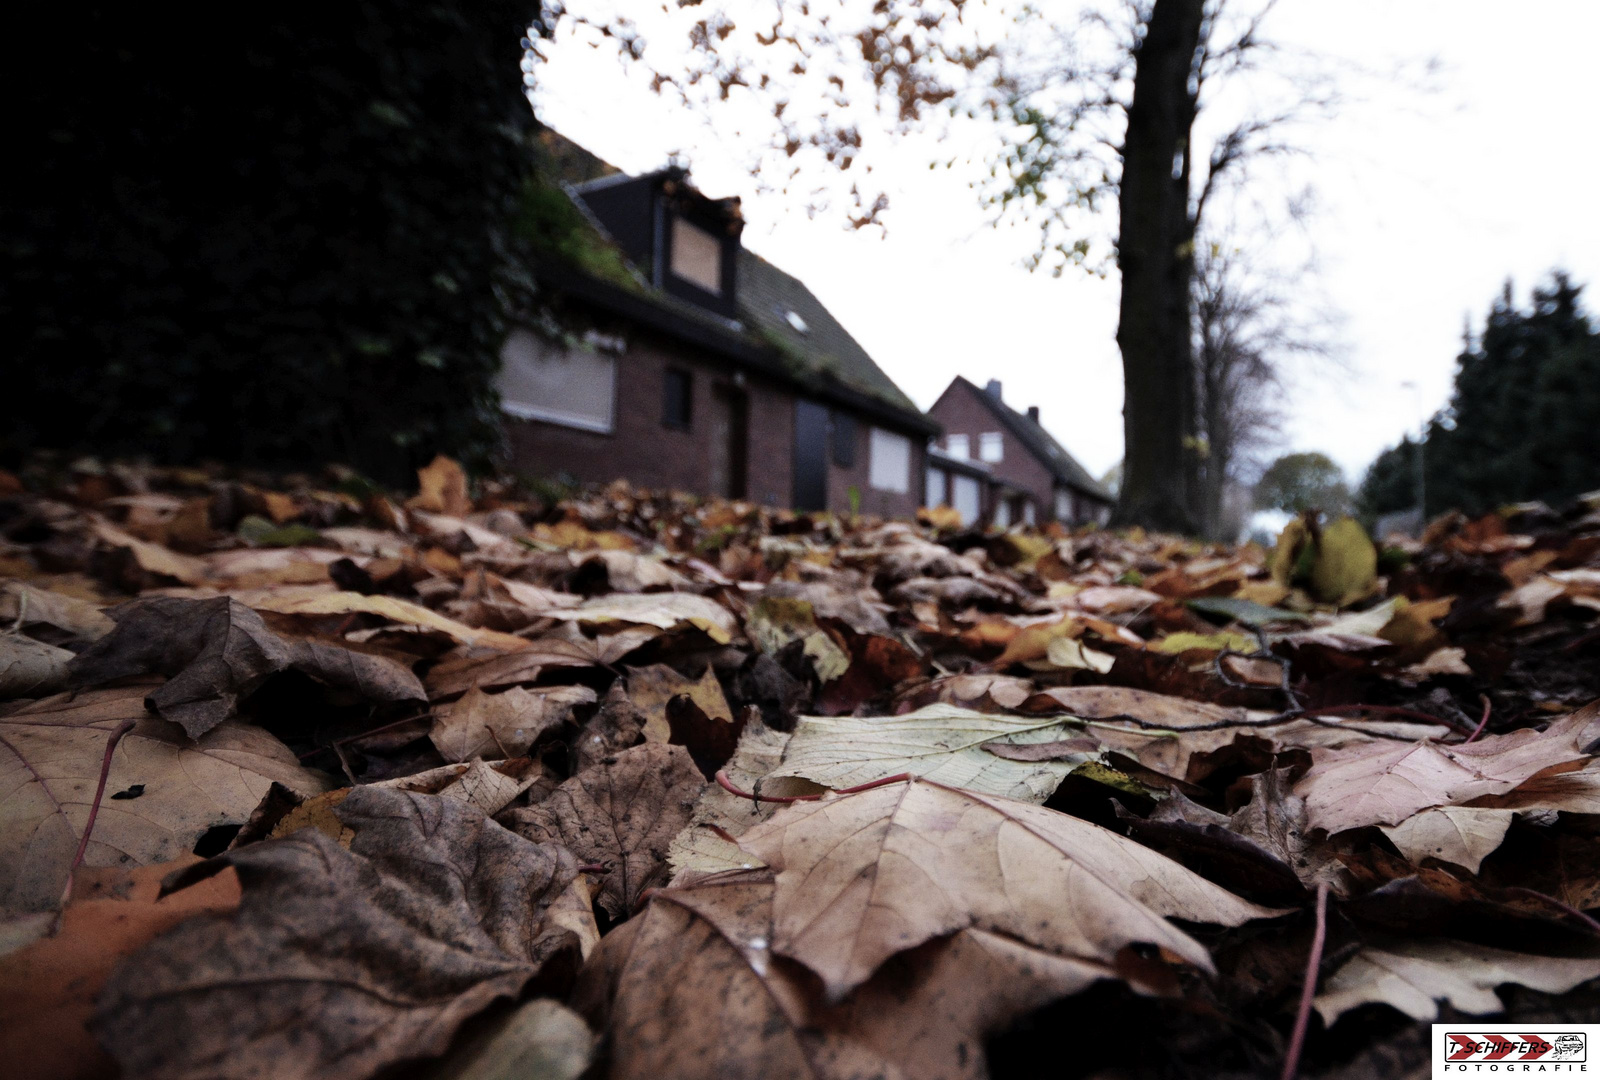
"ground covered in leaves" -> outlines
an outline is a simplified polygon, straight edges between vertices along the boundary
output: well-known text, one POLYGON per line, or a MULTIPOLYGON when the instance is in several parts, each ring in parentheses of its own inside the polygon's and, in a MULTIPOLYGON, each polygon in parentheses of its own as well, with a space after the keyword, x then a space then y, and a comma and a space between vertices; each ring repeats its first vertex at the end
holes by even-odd
POLYGON ((405 498, 347 476, 271 477, 83 463, 0 475, 0 1051, 19 1077, 696 1077, 1269 1076, 1426 1075, 1428 1020, 1505 1013, 1505 1021, 1600 1020, 1600 662, 1600 499, 1435 521, 1422 541, 1377 552, 1353 522, 1294 522, 1271 553, 1134 533, 966 530, 937 511, 918 523, 842 519, 615 488, 551 503, 467 478, 440 458, 405 498))

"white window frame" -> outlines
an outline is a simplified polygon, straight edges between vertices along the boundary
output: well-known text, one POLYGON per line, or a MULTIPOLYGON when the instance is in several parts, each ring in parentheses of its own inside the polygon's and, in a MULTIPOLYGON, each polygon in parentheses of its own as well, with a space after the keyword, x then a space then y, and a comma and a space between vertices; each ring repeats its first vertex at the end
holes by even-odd
POLYGON ((952 474, 950 504, 960 513, 962 525, 969 525, 975 523, 981 514, 982 506, 982 486, 977 478, 958 474, 952 474), (964 495, 970 495, 970 506, 965 505, 969 500, 964 495))
POLYGON ((996 498, 993 516, 993 525, 1003 529, 1008 528, 1011 524, 1011 506, 1009 497, 1002 495, 996 498))
POLYGON ((971 453, 969 436, 965 434, 947 434, 945 441, 945 449, 948 456, 960 460, 970 460, 971 453))
POLYGON ((988 463, 998 463, 1004 460, 1004 438, 1002 432, 984 432, 979 435, 979 457, 981 461, 988 463))
POLYGON ((511 398, 500 376, 496 380, 496 386, 501 394, 501 410, 518 419, 542 421, 566 427, 609 435, 615 430, 617 378, 617 358, 584 347, 562 348, 525 329, 516 329, 507 337, 502 349, 502 376, 507 366, 515 362, 514 351, 525 348, 531 355, 531 361, 572 362, 592 364, 605 368, 606 388, 606 415, 602 417, 511 398))
POLYGON ((871 430, 869 453, 869 485, 874 490, 904 494, 909 493, 913 457, 911 440, 906 436, 873 426, 871 430))
POLYGON ((924 506, 936 507, 945 505, 948 499, 948 475, 944 470, 934 466, 929 466, 926 470, 924 506))

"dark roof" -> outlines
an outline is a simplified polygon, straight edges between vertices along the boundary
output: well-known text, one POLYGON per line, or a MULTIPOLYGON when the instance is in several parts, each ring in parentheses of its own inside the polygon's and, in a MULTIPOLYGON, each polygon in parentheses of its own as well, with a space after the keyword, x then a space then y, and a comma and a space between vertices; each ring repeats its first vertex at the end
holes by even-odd
POLYGON ((1116 501, 1115 497, 1086 470, 1042 425, 1008 406, 1003 401, 961 376, 957 376, 951 386, 962 385, 980 400, 991 412, 1029 451, 1033 456, 1048 468, 1057 481, 1080 492, 1110 504, 1116 501))
MULTIPOLYGON (((936 435, 941 426, 922 413, 801 281, 739 245, 737 250, 735 298, 739 319, 730 319, 649 284, 648 273, 633 273, 633 281, 597 280, 585 267, 547 262, 532 268, 540 280, 659 330, 682 337, 738 363, 899 428, 936 435), (790 311, 800 319, 803 331, 790 322, 790 311)), ((584 214, 599 241, 621 251, 585 203, 584 194, 616 184, 680 171, 672 168, 631 178, 547 128, 540 136, 543 162, 578 168, 557 174, 570 198, 584 214)))

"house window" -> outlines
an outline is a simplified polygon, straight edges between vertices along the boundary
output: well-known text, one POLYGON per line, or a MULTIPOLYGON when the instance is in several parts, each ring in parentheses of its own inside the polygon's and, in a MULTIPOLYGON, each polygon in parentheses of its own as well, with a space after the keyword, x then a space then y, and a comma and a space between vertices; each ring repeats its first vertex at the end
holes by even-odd
POLYGON ((716 295, 722 295, 722 244, 717 236, 675 216, 672 223, 671 248, 671 269, 674 275, 716 295))
POLYGON ((871 432, 869 475, 870 486, 876 490, 904 493, 908 493, 911 467, 911 443, 908 437, 874 427, 871 432))
POLYGON ((692 377, 689 372, 679 369, 669 369, 665 372, 663 396, 663 423, 666 427, 686 431, 690 429, 692 417, 692 377))
POLYGON ((1064 489, 1058 489, 1055 493, 1055 519, 1064 523, 1072 523, 1074 519, 1071 493, 1064 489))
POLYGON ((959 512, 962 524, 969 525, 977 520, 981 511, 981 489, 977 478, 959 475, 952 476, 951 504, 959 512))
POLYGON ((946 484, 946 473, 942 470, 934 468, 928 468, 926 476, 925 506, 936 507, 944 505, 947 499, 946 484))
POLYGON ((985 432, 979 436, 979 455, 982 462, 997 463, 1003 460, 1004 439, 1000 432, 985 432))
POLYGON ((540 420, 585 430, 608 433, 613 431, 616 371, 616 358, 580 347, 565 347, 548 341, 526 330, 517 330, 508 336, 502 350, 502 364, 495 383, 505 412, 518 418, 540 420))
POLYGON ((970 459, 970 448, 969 437, 964 434, 951 434, 946 436, 946 451, 951 457, 963 460, 970 459))
POLYGON ((993 523, 1000 528, 1008 528, 1012 521, 1012 506, 1010 498, 1001 498, 996 500, 993 523))
POLYGON ((855 463, 855 453, 857 437, 857 425, 854 417, 835 411, 832 415, 831 432, 832 456, 834 465, 841 468, 852 468, 855 463))
POLYGON ((1023 502, 1022 513, 1022 520, 1026 525, 1031 526, 1036 525, 1036 512, 1034 503, 1030 500, 1023 502))

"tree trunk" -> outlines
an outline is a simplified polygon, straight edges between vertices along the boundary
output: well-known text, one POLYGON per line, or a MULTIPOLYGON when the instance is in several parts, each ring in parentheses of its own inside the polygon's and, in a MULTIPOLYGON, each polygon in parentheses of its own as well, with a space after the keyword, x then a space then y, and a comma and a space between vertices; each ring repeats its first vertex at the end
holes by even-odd
POLYGON ((1203 26, 1203 0, 1156 0, 1144 39, 1136 52, 1133 97, 1128 111, 1119 199, 1121 220, 1118 254, 1122 280, 1118 342, 1123 356, 1125 391, 1125 461, 1120 500, 1112 522, 1185 532, 1196 531, 1194 469, 1185 440, 1195 432, 1190 305, 1194 228, 1189 209, 1189 142, 1196 106, 1191 80, 1203 26))

